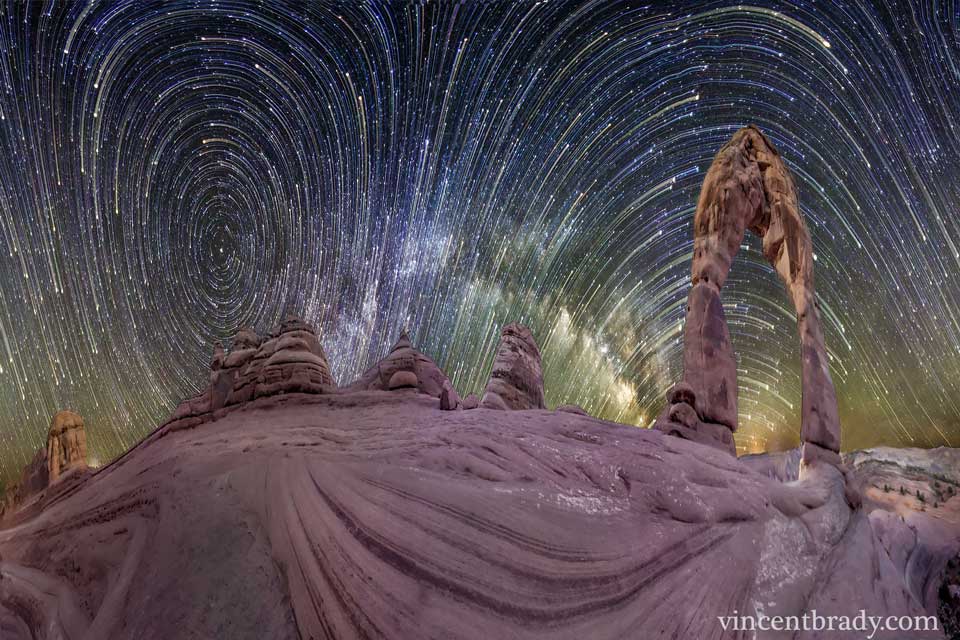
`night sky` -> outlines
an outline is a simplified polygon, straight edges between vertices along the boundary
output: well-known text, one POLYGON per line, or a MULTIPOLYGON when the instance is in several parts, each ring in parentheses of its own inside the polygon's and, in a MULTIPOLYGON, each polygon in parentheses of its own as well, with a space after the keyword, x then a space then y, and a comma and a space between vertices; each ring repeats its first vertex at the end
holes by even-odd
MULTIPOLYGON (((793 171, 815 247, 817 285, 847 448, 960 444, 960 3, 907 3, 628 3, 618 2, 389 5, 186 2, 110 4, 20 3, 0 8, 0 474, 11 480, 43 442, 51 414, 69 406, 85 417, 92 458, 103 463, 133 444, 204 384, 213 344, 247 323, 262 332, 291 312, 316 324, 338 382, 347 383, 383 355, 402 328, 447 371, 461 393, 482 390, 503 323, 529 323, 543 350, 548 405, 573 402, 602 417, 647 426, 662 408, 664 392, 681 377, 683 312, 690 281, 693 207, 711 157, 739 126, 755 122, 771 138, 793 171)), ((723 298, 740 362, 741 452, 791 446, 798 441, 800 397, 798 340, 790 302, 750 236, 735 262, 723 298)))

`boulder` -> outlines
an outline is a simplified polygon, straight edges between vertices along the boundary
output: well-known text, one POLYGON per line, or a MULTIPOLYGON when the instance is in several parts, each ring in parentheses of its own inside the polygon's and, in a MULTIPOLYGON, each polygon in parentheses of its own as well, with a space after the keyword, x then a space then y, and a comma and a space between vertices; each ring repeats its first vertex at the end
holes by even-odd
POLYGON ((575 404, 565 404, 557 406, 556 411, 560 412, 569 413, 585 416, 589 415, 586 411, 579 406, 575 404))
POLYGON ((209 393, 205 391, 199 395, 188 398, 182 401, 176 406, 170 419, 171 421, 195 418, 211 413, 209 393))
POLYGON ((234 337, 231 352, 234 353, 258 348, 261 343, 260 337, 250 327, 243 327, 237 331, 234 337))
POLYGON ((241 369, 247 365, 256 353, 261 343, 260 337, 249 328, 242 328, 234 336, 231 351, 227 354, 223 364, 223 368, 237 370, 241 369))
POLYGON ((667 403, 662 413, 655 422, 653 428, 671 435, 717 448, 735 456, 736 448, 731 431, 728 426, 700 419, 695 406, 697 396, 690 385, 685 382, 679 382, 667 394, 667 403))
POLYGON ((417 389, 419 381, 415 372, 408 370, 397 370, 390 377, 387 386, 388 390, 393 390, 410 388, 417 389))
POLYGON ((440 408, 443 410, 455 410, 461 408, 461 401, 457 392, 451 383, 448 380, 443 386, 440 397, 440 408))
POLYGON ((480 405, 486 408, 512 410, 537 409, 545 409, 541 355, 529 328, 516 322, 504 327, 490 377, 480 405))
POLYGON ((479 399, 477 395, 473 393, 470 393, 463 399, 462 404, 462 409, 467 410, 475 409, 479 407, 479 399))
POLYGON ((673 386, 667 395, 667 401, 670 404, 685 403, 695 407, 696 398, 694 390, 688 383, 681 381, 673 386))
POLYGON ((670 406, 668 417, 672 421, 694 429, 700 424, 700 420, 692 405, 682 402, 670 406))

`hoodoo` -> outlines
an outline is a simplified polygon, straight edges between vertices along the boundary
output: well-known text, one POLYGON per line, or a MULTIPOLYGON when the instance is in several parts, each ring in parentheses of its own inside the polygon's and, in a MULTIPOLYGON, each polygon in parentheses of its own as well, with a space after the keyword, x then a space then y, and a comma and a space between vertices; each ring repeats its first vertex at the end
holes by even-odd
POLYGON ((801 438, 803 442, 803 461, 808 463, 821 458, 839 464, 840 424, 814 288, 812 242, 799 208, 794 183, 777 150, 757 127, 749 126, 739 130, 717 154, 704 180, 695 214, 691 290, 689 294, 684 335, 684 381, 669 393, 667 406, 655 427, 670 434, 710 444, 735 453, 731 435, 738 428, 736 364, 720 294, 735 256, 748 229, 763 239, 763 253, 785 284, 796 311, 801 346, 803 394, 801 416, 801 438))
POLYGON ((518 323, 510 323, 502 331, 500 342, 486 389, 479 405, 484 408, 516 410, 545 408, 541 355, 538 347, 529 328, 518 323))
POLYGON ((387 356, 371 367, 357 380, 347 387, 347 391, 366 390, 391 390, 416 389, 420 392, 437 398, 441 397, 445 385, 451 385, 448 377, 432 359, 415 348, 404 329, 387 356))
POLYGON ((287 393, 302 393, 319 394, 337 390, 337 385, 332 376, 326 355, 313 327, 299 318, 289 316, 263 340, 249 328, 240 329, 235 336, 229 353, 225 352, 220 342, 215 344, 208 385, 199 395, 185 400, 178 405, 169 422, 182 427, 194 426, 213 419, 216 412, 229 406, 246 403, 256 398, 287 393))
POLYGON ((47 449, 47 465, 50 483, 55 482, 62 474, 71 469, 78 468, 85 468, 87 464, 87 453, 86 436, 82 417, 71 411, 63 410, 54 415, 48 432, 47 449))
POLYGON ((292 392, 311 393, 321 393, 336 388, 336 384, 331 374, 326 354, 316 335, 315 329, 301 319, 289 316, 284 321, 276 334, 262 344, 260 350, 265 357, 262 369, 256 385, 255 396, 260 397, 292 392))

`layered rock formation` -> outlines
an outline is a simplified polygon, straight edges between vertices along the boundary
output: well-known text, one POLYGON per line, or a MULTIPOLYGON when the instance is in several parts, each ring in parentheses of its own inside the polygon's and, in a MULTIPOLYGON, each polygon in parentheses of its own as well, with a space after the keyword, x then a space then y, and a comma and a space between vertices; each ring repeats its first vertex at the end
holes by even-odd
POLYGON ((939 614, 950 633, 946 637, 951 638, 960 632, 960 590, 953 596, 943 590, 943 585, 955 584, 960 588, 960 449, 940 448, 928 450, 879 447, 844 455, 844 461, 853 471, 863 497, 863 508, 884 548, 903 577, 904 587, 930 614, 939 614))
POLYGON ((414 348, 406 331, 402 331, 397 341, 384 358, 371 367, 357 380, 342 388, 338 387, 331 374, 327 357, 312 326, 292 316, 262 339, 250 328, 243 328, 236 334, 230 351, 226 353, 220 343, 215 344, 208 384, 202 393, 179 404, 166 425, 174 429, 191 428, 215 419, 258 399, 285 394, 349 394, 364 391, 398 391, 411 390, 440 399, 442 407, 450 410, 463 408, 463 403, 447 376, 431 358, 414 348))
POLYGON ((525 326, 515 322, 504 327, 487 386, 480 403, 481 408, 520 410, 545 408, 541 355, 530 330, 525 326))
POLYGON ((731 430, 722 425, 702 419, 695 408, 696 396, 691 386, 684 381, 674 386, 668 393, 666 407, 663 414, 655 424, 655 428, 668 434, 719 448, 736 457, 736 449, 731 430))
POLYGON ((777 150, 757 128, 750 126, 738 131, 718 153, 704 179, 694 220, 693 286, 689 294, 684 336, 684 387, 673 392, 655 428, 729 451, 738 422, 736 361, 731 344, 720 294, 733 260, 748 229, 763 238, 763 253, 785 283, 796 311, 801 345, 803 394, 801 416, 801 438, 807 463, 820 458, 839 465, 840 429, 836 399, 816 301, 813 276, 812 242, 799 209, 794 183, 777 150))
POLYGON ((254 391, 254 397, 262 397, 285 393, 324 393, 336 388, 336 384, 331 374, 326 355, 312 327, 298 318, 288 317, 282 324, 279 330, 262 343, 251 363, 262 362, 254 391))
POLYGON ((406 331, 402 331, 396 343, 390 350, 386 357, 367 370, 361 377, 346 388, 347 392, 366 390, 390 390, 415 389, 422 393, 438 398, 442 395, 444 387, 448 385, 453 389, 447 376, 431 358, 414 348, 406 331))
POLYGON ((313 327, 296 317, 288 316, 279 327, 262 339, 250 328, 243 328, 236 334, 230 353, 225 353, 220 343, 215 344, 208 385, 200 395, 183 401, 175 410, 170 421, 181 427, 190 427, 212 420, 218 412, 229 406, 242 404, 258 398, 288 393, 301 393, 316 394, 333 392, 338 388, 331 374, 327 358, 313 327))

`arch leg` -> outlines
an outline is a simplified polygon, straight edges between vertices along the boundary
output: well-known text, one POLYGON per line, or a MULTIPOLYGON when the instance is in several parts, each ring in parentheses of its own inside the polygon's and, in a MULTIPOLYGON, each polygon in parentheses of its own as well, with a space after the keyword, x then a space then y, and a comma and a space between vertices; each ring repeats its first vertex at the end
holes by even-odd
MULTIPOLYGON (((771 207, 770 226, 764 233, 764 253, 784 282, 795 308, 801 351, 802 396, 801 421, 801 440, 831 452, 840 452, 840 425, 835 390, 829 370, 829 360, 820 321, 813 277, 812 243, 805 225, 796 207, 795 198, 784 198, 782 202, 776 199, 771 207)), ((810 448, 811 455, 817 450, 810 448)), ((805 460, 809 457, 805 450, 805 460)))

